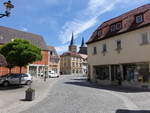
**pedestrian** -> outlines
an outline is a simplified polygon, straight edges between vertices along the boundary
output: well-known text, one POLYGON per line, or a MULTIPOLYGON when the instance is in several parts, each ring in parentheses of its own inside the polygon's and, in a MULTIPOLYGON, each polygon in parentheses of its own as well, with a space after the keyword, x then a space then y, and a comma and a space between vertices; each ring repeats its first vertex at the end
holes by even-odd
POLYGON ((47 76, 45 75, 47 75, 45 70, 44 82, 46 82, 46 80, 47 76))

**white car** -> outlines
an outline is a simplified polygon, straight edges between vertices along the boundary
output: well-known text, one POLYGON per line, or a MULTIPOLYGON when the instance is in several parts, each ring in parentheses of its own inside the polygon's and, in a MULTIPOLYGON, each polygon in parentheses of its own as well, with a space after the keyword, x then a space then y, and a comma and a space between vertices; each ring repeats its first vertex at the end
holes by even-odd
POLYGON ((49 71, 48 74, 49 78, 53 78, 57 77, 58 79, 59 75, 53 71, 49 71))

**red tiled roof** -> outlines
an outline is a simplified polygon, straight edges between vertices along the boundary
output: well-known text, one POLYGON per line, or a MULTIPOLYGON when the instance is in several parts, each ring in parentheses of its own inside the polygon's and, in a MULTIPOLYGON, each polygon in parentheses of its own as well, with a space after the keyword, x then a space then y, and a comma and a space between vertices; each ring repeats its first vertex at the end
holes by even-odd
POLYGON ((83 59, 87 59, 88 57, 88 55, 83 54, 79 54, 83 59))
POLYGON ((70 56, 81 57, 78 53, 74 52, 66 52, 61 55, 62 56, 70 56))
POLYGON ((92 35, 90 39, 88 40, 87 44, 88 44, 98 41, 106 39, 116 35, 122 34, 123 33, 132 31, 140 28, 143 27, 150 25, 150 4, 146 4, 148 5, 145 5, 130 11, 117 17, 104 22, 104 23, 101 24, 92 35), (115 32, 110 32, 110 26, 115 23, 118 23, 116 22, 121 22, 122 24, 122 28, 119 30, 115 32), (139 14, 143 14, 143 18, 145 20, 141 23, 137 24, 135 22, 135 16, 139 14), (100 31, 102 31, 102 35, 100 36, 98 36, 98 31, 102 30, 100 31))
POLYGON ((54 50, 55 49, 54 46, 48 46, 49 51, 50 50, 54 50))

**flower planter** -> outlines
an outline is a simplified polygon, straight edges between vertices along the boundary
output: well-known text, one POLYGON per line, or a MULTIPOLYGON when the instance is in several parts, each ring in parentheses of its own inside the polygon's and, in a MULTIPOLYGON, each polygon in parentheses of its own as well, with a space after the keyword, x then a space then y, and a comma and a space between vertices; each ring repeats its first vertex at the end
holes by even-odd
POLYGON ((26 95, 25 100, 27 101, 31 101, 35 99, 35 90, 30 88, 29 87, 26 91, 26 95))

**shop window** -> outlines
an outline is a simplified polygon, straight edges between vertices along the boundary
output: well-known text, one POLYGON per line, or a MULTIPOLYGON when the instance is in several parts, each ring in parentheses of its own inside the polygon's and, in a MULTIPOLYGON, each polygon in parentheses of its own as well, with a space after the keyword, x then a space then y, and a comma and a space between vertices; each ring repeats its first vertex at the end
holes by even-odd
POLYGON ((97 66, 95 67, 94 67, 97 79, 104 80, 109 80, 109 67, 107 66, 97 66))
POLYGON ((147 33, 142 33, 141 36, 142 41, 141 44, 144 45, 149 43, 148 40, 148 33, 146 32, 147 33))
POLYGON ((138 24, 142 22, 143 22, 143 15, 141 13, 140 15, 136 15, 135 18, 136 23, 138 24))

